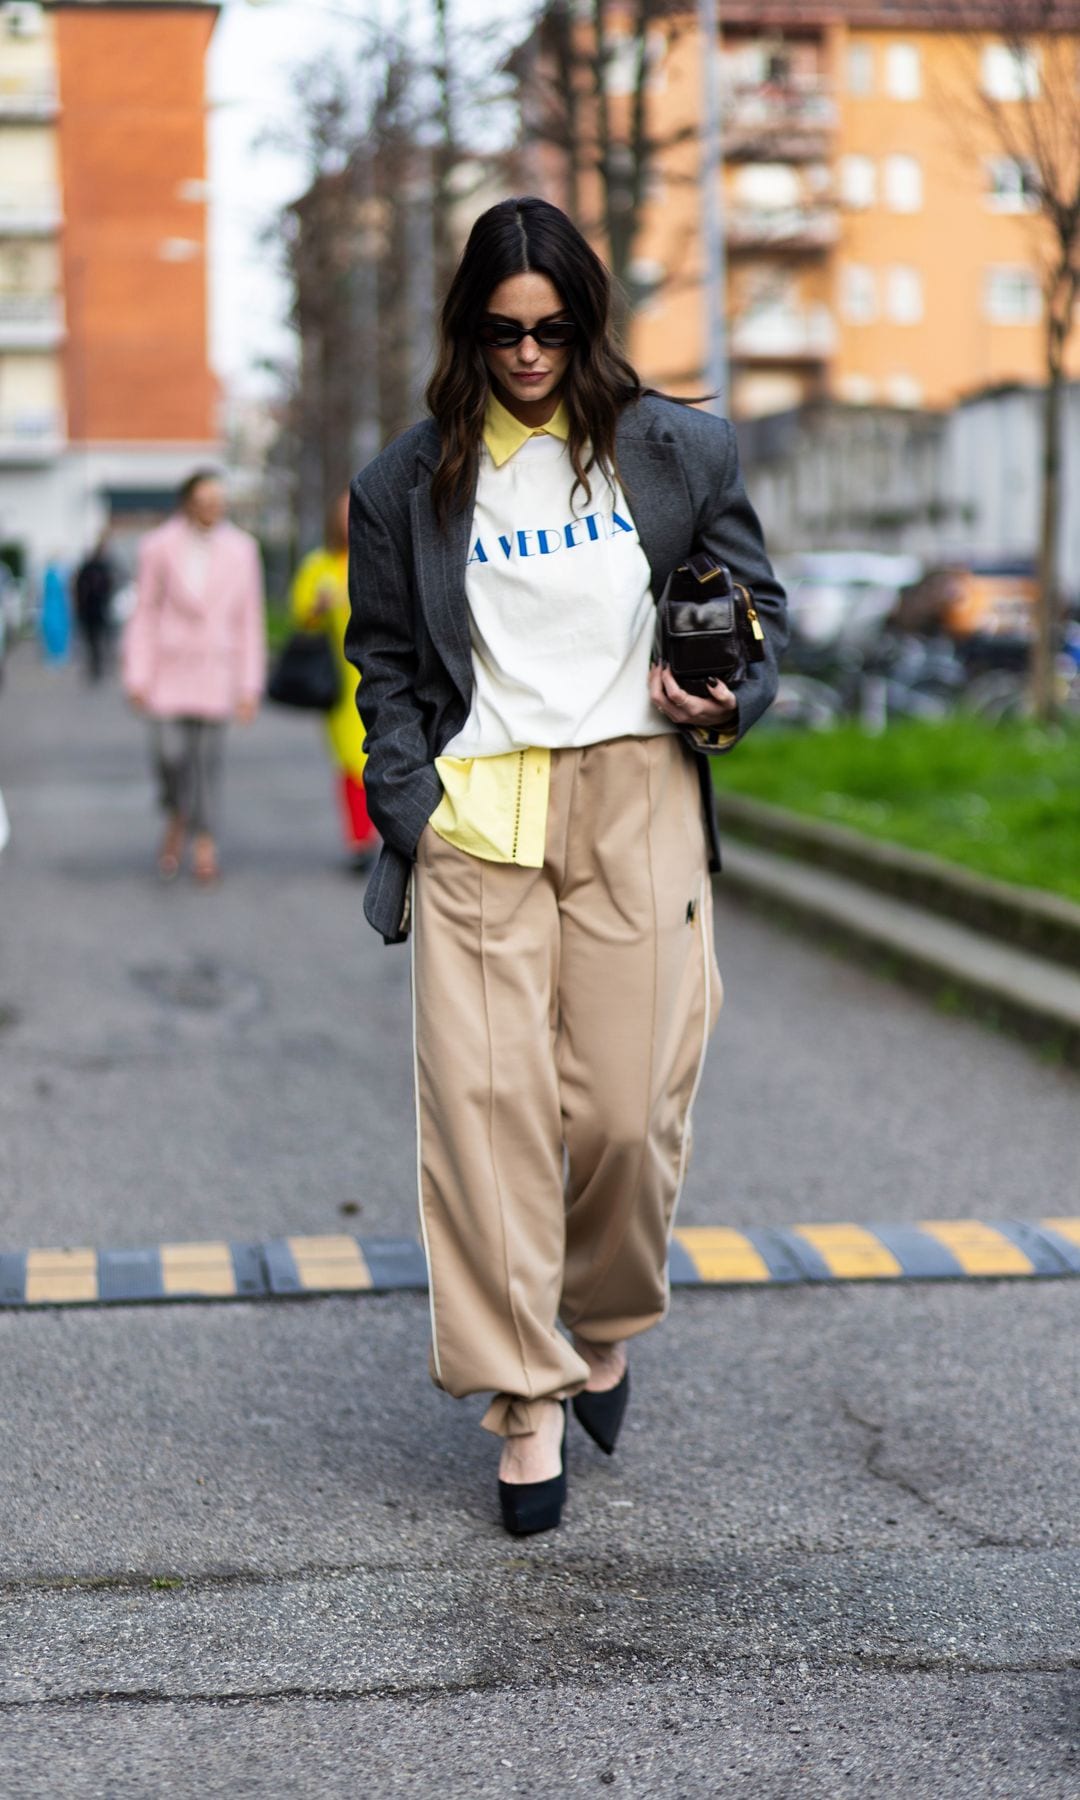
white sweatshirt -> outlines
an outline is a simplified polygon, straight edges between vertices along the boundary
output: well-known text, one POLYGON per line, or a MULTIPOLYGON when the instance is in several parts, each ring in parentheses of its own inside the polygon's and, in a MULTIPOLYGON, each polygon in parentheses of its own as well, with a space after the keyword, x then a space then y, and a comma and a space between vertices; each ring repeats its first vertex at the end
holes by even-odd
POLYGON ((574 475, 565 441, 548 433, 530 437, 498 468, 487 448, 482 449, 466 577, 475 683, 472 707, 463 728, 441 754, 450 758, 486 758, 525 748, 582 746, 628 735, 655 736, 673 728, 649 703, 647 680, 655 619, 649 567, 623 493, 597 470, 590 471, 591 501, 579 489, 570 504, 574 475))

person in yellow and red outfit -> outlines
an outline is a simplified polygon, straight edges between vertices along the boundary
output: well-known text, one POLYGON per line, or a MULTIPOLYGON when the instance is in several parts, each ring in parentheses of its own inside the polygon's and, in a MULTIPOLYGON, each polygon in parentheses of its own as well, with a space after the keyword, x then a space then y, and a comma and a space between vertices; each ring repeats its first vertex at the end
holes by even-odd
POLYGON ((344 633, 350 617, 347 544, 349 492, 345 491, 331 505, 326 520, 326 546, 311 552, 300 565, 292 585, 291 606, 294 621, 301 630, 323 630, 328 634, 340 675, 339 699, 326 716, 329 751, 339 770, 340 813, 345 844, 355 869, 362 872, 370 866, 381 840, 370 819, 364 785, 364 727, 357 709, 358 672, 344 657, 344 633))

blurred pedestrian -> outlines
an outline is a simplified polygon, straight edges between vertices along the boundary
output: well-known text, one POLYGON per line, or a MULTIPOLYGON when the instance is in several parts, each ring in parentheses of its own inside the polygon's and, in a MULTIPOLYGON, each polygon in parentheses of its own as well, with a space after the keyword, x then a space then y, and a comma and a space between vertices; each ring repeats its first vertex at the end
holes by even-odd
POLYGON ((360 872, 370 867, 379 839, 369 816, 364 785, 364 728, 357 708, 358 671, 345 657, 344 640, 349 617, 348 574, 348 493, 347 489, 329 507, 326 522, 326 544, 305 557, 295 577, 291 599, 294 620, 301 629, 326 632, 340 671, 339 698, 326 717, 328 745, 339 772, 340 815, 345 845, 354 868, 360 872))
POLYGON ((110 607, 116 583, 116 575, 108 553, 107 536, 103 536, 77 570, 74 583, 75 615, 84 644, 87 676, 91 683, 98 683, 104 675, 110 630, 110 607))
POLYGON ((717 862, 708 752, 729 750, 771 703, 786 632, 785 602, 740 478, 734 430, 726 420, 645 390, 610 336, 610 278, 585 239, 557 208, 533 198, 500 202, 477 220, 444 303, 429 418, 401 436, 355 478, 351 494, 349 655, 362 672, 369 804, 385 843, 365 896, 365 915, 390 943, 412 932, 421 1223, 429 1265, 434 1380, 452 1395, 493 1390, 484 1426, 504 1438, 498 1495, 506 1528, 520 1534, 558 1525, 565 1492, 566 1399, 601 1449, 613 1450, 629 1394, 626 1341, 656 1323, 668 1308, 667 1244, 688 1155, 691 1108, 721 996, 713 949, 709 868, 717 862), (723 560, 756 602, 762 653, 734 692, 721 681, 695 696, 652 660, 655 600, 669 574, 695 551, 723 560))
POLYGON ((256 540, 227 521, 224 486, 215 471, 200 468, 182 484, 177 514, 145 538, 140 548, 135 607, 123 637, 123 681, 132 705, 150 718, 152 751, 166 827, 158 858, 159 876, 168 881, 178 875, 187 836, 191 833, 194 877, 206 885, 219 875, 217 842, 225 724, 232 718, 250 724, 256 714, 265 682, 266 650, 262 569, 256 540))
POLYGON ((58 560, 51 560, 45 567, 43 575, 41 609, 38 623, 42 648, 48 662, 66 662, 70 652, 71 630, 71 609, 68 588, 68 572, 58 560))

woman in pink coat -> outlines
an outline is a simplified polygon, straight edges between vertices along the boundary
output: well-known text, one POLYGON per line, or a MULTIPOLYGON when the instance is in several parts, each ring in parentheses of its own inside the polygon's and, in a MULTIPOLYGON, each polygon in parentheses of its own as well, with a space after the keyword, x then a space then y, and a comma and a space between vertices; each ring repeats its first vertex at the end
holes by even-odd
POLYGON ((254 718, 265 683, 266 649, 262 572, 256 540, 225 520, 225 495, 220 479, 211 471, 198 471, 182 485, 179 513, 145 538, 140 551, 136 606, 124 636, 123 685, 133 705, 151 719, 154 764, 167 825, 157 864, 163 880, 177 876, 187 834, 191 833, 195 879, 207 884, 218 877, 216 836, 224 731, 230 717, 247 724, 254 718))

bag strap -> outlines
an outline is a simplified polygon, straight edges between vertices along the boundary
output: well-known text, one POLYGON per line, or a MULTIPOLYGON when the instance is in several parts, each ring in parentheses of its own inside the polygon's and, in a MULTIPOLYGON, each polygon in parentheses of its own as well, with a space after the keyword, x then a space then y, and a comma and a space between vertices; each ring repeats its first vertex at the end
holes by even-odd
POLYGON ((713 579, 719 574, 726 572, 724 565, 706 551, 693 554, 686 559, 685 566, 700 585, 713 579))

